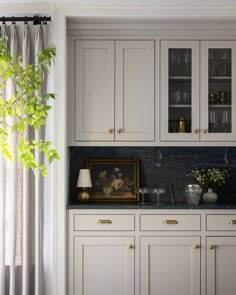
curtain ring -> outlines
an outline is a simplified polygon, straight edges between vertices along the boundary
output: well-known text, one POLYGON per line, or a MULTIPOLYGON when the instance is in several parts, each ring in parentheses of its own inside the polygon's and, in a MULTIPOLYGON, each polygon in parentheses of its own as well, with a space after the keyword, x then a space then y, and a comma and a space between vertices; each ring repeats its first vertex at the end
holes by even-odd
POLYGON ((45 15, 42 19, 43 19, 43 25, 47 25, 47 20, 45 15))
POLYGON ((2 19, 2 24, 6 25, 5 24, 5 16, 3 16, 2 19))
POLYGON ((24 24, 28 24, 28 18, 29 17, 25 16, 24 24))
POLYGON ((13 17, 12 15, 12 24, 15 25, 16 24, 15 19, 14 15, 13 17))

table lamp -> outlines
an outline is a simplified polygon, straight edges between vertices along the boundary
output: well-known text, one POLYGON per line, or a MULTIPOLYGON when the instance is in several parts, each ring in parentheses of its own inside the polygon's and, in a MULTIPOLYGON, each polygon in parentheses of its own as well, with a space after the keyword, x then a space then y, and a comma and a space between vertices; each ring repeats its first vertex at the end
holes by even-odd
POLYGON ((88 193, 87 188, 91 188, 92 187, 92 183, 91 179, 90 170, 88 169, 80 169, 79 175, 77 183, 77 187, 80 188, 82 188, 78 194, 78 199, 81 201, 88 201, 90 196, 89 195, 89 191, 88 193))

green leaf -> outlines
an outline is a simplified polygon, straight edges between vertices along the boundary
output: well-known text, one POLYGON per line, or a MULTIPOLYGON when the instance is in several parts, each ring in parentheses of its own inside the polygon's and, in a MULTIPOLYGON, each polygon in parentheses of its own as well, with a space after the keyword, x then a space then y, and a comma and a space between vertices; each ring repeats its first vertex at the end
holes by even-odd
POLYGON ((47 167, 41 163, 37 163, 34 155, 37 148, 48 159, 49 164, 55 160, 59 159, 59 155, 55 149, 51 149, 52 143, 48 141, 38 140, 40 141, 31 141, 26 138, 24 132, 28 126, 39 129, 44 125, 48 116, 51 106, 44 103, 56 97, 55 93, 47 93, 39 94, 42 82, 52 63, 55 59, 56 53, 56 49, 53 44, 38 54, 35 64, 29 64, 24 68, 21 56, 16 60, 12 57, 7 47, 6 39, 0 37, 0 75, 1 79, 0 84, 0 151, 6 159, 14 160, 11 144, 8 142, 9 136, 9 132, 15 133, 19 133, 17 147, 17 151, 18 157, 24 166, 29 169, 38 169, 41 175, 47 175, 47 167), (15 88, 15 95, 5 102, 4 98, 5 96, 4 91, 5 85, 7 80, 11 80, 15 88), (8 125, 10 116, 14 118, 14 123, 12 127, 8 125))

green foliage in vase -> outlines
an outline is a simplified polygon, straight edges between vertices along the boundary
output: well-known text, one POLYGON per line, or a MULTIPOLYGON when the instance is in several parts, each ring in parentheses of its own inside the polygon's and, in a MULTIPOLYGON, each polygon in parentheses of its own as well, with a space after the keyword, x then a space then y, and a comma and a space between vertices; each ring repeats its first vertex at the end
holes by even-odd
POLYGON ((50 67, 56 56, 56 49, 53 44, 38 54, 36 58, 35 64, 28 64, 25 68, 21 56, 16 60, 10 53, 6 45, 6 39, 0 37, 0 151, 5 159, 15 161, 14 156, 13 149, 16 148, 18 157, 24 166, 28 169, 32 169, 35 171, 39 171, 41 175, 47 176, 47 169, 45 165, 36 161, 35 154, 36 149, 43 154, 50 164, 56 159, 60 159, 57 151, 52 147, 52 143, 48 141, 38 140, 30 140, 26 135, 27 128, 31 129, 38 130, 45 124, 51 106, 47 104, 49 100, 55 99, 55 93, 41 93, 41 86, 45 76, 49 71, 50 67), (5 98, 6 83, 11 83, 14 90, 12 96, 5 98), (16 147, 11 145, 10 140, 10 133, 18 133, 16 147))
POLYGON ((187 176, 191 176, 196 179, 196 181, 201 185, 209 187, 207 188, 212 188, 212 189, 225 184, 226 178, 230 177, 229 176, 229 174, 227 170, 214 168, 210 169, 211 168, 207 169, 195 169, 187 176))

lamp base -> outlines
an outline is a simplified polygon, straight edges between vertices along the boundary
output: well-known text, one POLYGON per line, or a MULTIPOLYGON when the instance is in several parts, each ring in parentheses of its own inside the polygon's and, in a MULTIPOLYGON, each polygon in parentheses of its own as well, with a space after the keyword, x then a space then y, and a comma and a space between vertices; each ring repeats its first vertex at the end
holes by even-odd
POLYGON ((87 202, 89 200, 90 196, 88 192, 84 190, 83 190, 78 193, 78 197, 79 201, 83 202, 87 202))

